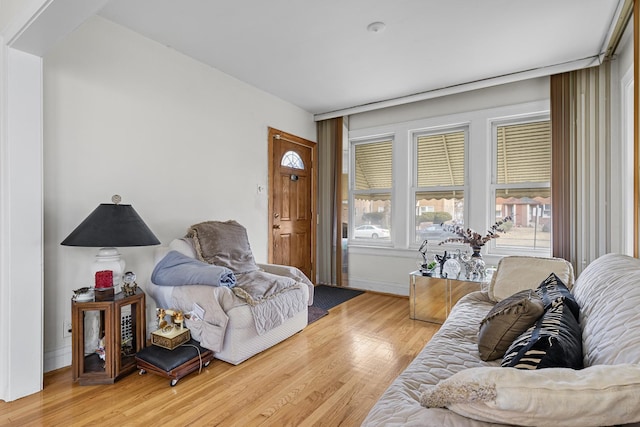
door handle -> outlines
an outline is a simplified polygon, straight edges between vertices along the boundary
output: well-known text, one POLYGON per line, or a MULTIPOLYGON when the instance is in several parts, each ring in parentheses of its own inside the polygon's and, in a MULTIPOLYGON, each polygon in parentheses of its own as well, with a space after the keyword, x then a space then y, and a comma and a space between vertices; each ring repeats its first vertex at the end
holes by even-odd
POLYGON ((276 229, 280 229, 282 227, 278 224, 276 224, 272 226, 274 227, 272 228, 276 229))

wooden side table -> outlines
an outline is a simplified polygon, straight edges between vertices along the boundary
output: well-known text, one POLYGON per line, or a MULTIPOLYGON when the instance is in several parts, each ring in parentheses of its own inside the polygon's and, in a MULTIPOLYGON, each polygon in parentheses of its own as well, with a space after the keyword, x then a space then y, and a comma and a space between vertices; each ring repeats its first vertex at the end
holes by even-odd
POLYGON ((466 279, 461 277, 457 279, 440 278, 436 273, 432 276, 425 276, 419 270, 410 273, 410 319, 419 320, 435 323, 444 323, 454 305, 463 296, 471 292, 481 290, 481 285, 484 279, 466 279))
POLYGON ((107 301, 72 302, 72 362, 73 380, 82 385, 112 384, 123 376, 136 370, 135 354, 144 347, 146 337, 145 316, 145 294, 139 287, 133 296, 126 296, 122 293, 116 294, 113 300, 107 301), (99 340, 103 346, 103 350, 96 344, 99 340), (100 353, 104 354, 104 359, 100 358, 100 353))

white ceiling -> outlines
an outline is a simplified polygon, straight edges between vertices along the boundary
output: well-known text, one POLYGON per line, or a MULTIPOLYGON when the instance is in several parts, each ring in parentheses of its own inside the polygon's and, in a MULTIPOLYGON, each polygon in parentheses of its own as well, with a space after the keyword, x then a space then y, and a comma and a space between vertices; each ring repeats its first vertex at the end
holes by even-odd
POLYGON ((110 0, 99 13, 103 17, 120 24, 315 114, 327 113, 463 85, 471 87, 481 80, 487 85, 507 79, 514 80, 597 64, 605 51, 623 0, 268 0, 110 0), (386 28, 378 33, 367 31, 367 25, 377 21, 385 22, 386 28))

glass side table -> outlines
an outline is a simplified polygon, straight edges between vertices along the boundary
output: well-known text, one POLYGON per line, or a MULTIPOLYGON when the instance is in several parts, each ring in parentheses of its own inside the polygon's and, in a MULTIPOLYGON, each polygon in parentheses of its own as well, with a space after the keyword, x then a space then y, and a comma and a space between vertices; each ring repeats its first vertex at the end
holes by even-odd
POLYGON ((410 273, 410 319, 442 324, 446 319, 457 301, 465 295, 471 292, 478 291, 485 288, 487 279, 483 278, 473 278, 467 279, 463 276, 456 279, 442 278, 436 272, 429 276, 424 275, 419 269, 410 273))

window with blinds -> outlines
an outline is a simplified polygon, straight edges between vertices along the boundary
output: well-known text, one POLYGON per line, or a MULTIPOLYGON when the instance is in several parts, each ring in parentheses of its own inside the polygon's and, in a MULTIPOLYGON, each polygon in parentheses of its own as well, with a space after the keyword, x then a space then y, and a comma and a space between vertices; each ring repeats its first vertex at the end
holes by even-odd
POLYGON ((495 212, 497 220, 509 215, 514 220, 508 225, 509 231, 494 241, 497 248, 507 248, 514 247, 545 251, 550 251, 551 235, 551 200, 550 196, 551 164, 551 128, 549 119, 523 123, 494 125, 495 168, 494 173, 495 212))
POLYGON ((457 128, 435 133, 415 134, 415 178, 413 187, 415 206, 415 242, 421 242, 427 240, 437 242, 452 236, 450 226, 464 224, 464 202, 466 145, 467 133, 466 129, 457 128))
POLYGON ((383 242, 390 240, 391 220, 392 179, 393 141, 389 139, 354 143, 352 147, 352 180, 351 191, 353 203, 352 209, 353 215, 352 239, 365 239, 383 242))

